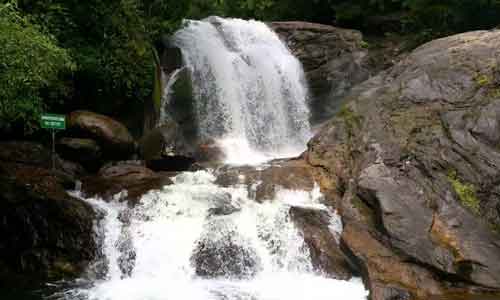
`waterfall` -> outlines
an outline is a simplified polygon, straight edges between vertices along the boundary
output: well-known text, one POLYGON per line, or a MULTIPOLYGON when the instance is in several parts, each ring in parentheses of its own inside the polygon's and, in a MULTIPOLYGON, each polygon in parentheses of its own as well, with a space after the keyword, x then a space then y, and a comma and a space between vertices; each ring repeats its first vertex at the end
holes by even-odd
POLYGON ((290 156, 301 152, 310 136, 309 115, 307 104, 308 91, 305 81, 304 72, 300 63, 290 52, 286 46, 272 30, 262 22, 211 17, 201 21, 186 21, 185 26, 174 35, 171 42, 182 50, 184 62, 190 71, 193 84, 195 114, 199 130, 199 138, 203 140, 217 139, 221 141, 229 161, 249 161, 249 154, 260 154, 252 160, 261 161, 263 157, 290 156))
POLYGON ((170 74, 166 74, 162 71, 161 79, 164 87, 164 91, 162 95, 158 126, 164 125, 168 121, 169 117, 169 113, 167 110, 168 104, 172 96, 173 92, 172 88, 178 78, 179 73, 183 70, 180 68, 175 70, 170 74))
MULTIPOLYGON (((110 199, 82 199, 95 207, 104 216, 97 226, 102 256, 96 265, 105 267, 89 279, 90 283, 71 288, 54 296, 58 299, 71 300, 327 300, 331 299, 364 300, 368 295, 360 279, 345 281, 333 279, 314 268, 309 247, 293 219, 291 208, 316 209, 330 218, 330 224, 325 225, 334 238, 338 238, 342 230, 340 217, 332 210, 321 203, 322 196, 318 186, 311 191, 279 189, 270 198, 260 202, 256 200, 257 189, 262 182, 245 183, 244 173, 239 175, 240 182, 227 186, 216 184, 217 170, 180 173, 171 179, 173 183, 143 196, 138 204, 132 207, 120 201, 121 193, 110 199)), ((301 66, 275 34, 262 22, 212 17, 202 21, 188 21, 185 27, 174 35, 173 40, 183 53, 186 68, 190 71, 194 90, 196 117, 201 139, 217 139, 226 153, 229 163, 249 163, 261 161, 291 152, 302 151, 310 134, 308 121, 309 113, 306 105, 307 91, 301 66)), ((176 70, 166 78, 164 103, 170 101, 172 87, 180 71, 176 70)), ((169 111, 161 110, 162 121, 166 121, 169 111)), ((263 170, 270 165, 261 165, 256 170, 263 170)))
POLYGON ((107 203, 94 199, 86 199, 106 215, 102 222, 104 237, 103 250, 106 260, 108 273, 104 278, 95 281, 91 287, 78 288, 65 293, 65 299, 70 300, 297 300, 330 300, 338 296, 345 300, 363 300, 367 294, 360 280, 342 281, 325 277, 313 271, 309 250, 302 236, 290 219, 290 207, 299 206, 320 210, 327 210, 332 220, 331 233, 339 235, 341 228, 339 216, 319 202, 321 195, 318 187, 309 192, 281 189, 273 199, 260 203, 251 198, 248 187, 242 184, 226 187, 216 186, 214 174, 208 170, 180 174, 173 178, 173 184, 145 195, 136 207, 130 208, 116 200, 107 203))

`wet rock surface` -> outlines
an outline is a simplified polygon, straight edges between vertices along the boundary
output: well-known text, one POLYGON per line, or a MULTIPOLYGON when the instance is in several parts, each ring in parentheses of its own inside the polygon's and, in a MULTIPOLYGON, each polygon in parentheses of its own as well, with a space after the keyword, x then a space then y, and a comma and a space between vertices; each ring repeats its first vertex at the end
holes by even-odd
POLYGON ((274 22, 269 25, 286 43, 296 57, 300 60, 303 65, 312 96, 310 106, 312 110, 312 120, 313 124, 322 122, 332 116, 339 108, 343 101, 344 96, 357 84, 369 78, 372 73, 368 58, 368 50, 364 48, 362 35, 359 31, 339 28, 331 26, 304 22, 274 22))
POLYGON ((144 166, 142 161, 125 161, 106 165, 100 169, 97 175, 89 176, 82 179, 82 190, 85 195, 89 197, 99 197, 105 200, 113 199, 114 196, 120 193, 119 200, 126 201, 132 206, 136 204, 142 196, 151 190, 159 189, 173 182, 169 178, 175 174, 169 173, 156 173, 150 169, 144 166))
POLYGON ((338 237, 331 227, 331 221, 332 217, 327 211, 309 208, 297 207, 290 207, 290 214, 293 220, 303 235, 304 239, 310 250, 310 253, 314 267, 319 271, 332 277, 337 279, 346 280, 350 279, 357 270, 351 265, 348 259, 341 249, 339 244, 338 237))
POLYGON ((98 142, 107 158, 111 160, 119 160, 128 158, 135 152, 135 142, 132 136, 126 127, 121 123, 107 116, 88 111, 75 111, 67 116, 67 124, 69 132, 80 138, 88 138, 93 139, 98 142))
MULTIPOLYGON (((51 151, 43 145, 39 143, 24 141, 6 141, 4 142, 0 142, 0 162, 10 163, 13 169, 14 170, 21 167, 35 167, 43 169, 52 169, 52 158, 51 151)), ((80 164, 70 161, 65 160, 56 154, 55 159, 55 167, 59 174, 66 179, 66 184, 63 186, 71 190, 74 186, 74 181, 80 176, 81 176, 87 173, 80 164)))
POLYGON ((98 143, 91 139, 71 138, 62 138, 57 141, 56 149, 59 155, 65 159, 77 162, 84 166, 87 170, 92 171, 97 171, 102 162, 102 152, 101 148, 98 143))
POLYGON ((205 228, 205 232, 202 239, 198 241, 191 257, 197 275, 209 278, 226 277, 238 279, 247 278, 256 274, 259 270, 260 261, 254 249, 249 248, 249 243, 245 243, 239 235, 231 221, 220 217, 209 220, 205 228))
MULTIPOLYGON (((63 171, 53 171, 49 169, 50 161, 50 152, 39 144, 23 142, 2 142, 0 149, 0 231, 2 237, 0 244, 0 285, 14 286, 23 285, 29 286, 40 282, 74 278, 82 273, 95 255, 96 248, 93 225, 96 217, 92 208, 87 204, 67 194, 65 189, 74 188, 74 176, 63 171)), ((62 160, 57 158, 57 166, 61 168, 62 160)))
POLYGON ((140 140, 140 151, 145 160, 148 167, 156 171, 184 171, 189 169, 195 162, 195 149, 186 139, 182 132, 181 128, 173 121, 154 129, 140 140))
POLYGON ((224 187, 240 184, 244 184, 248 186, 250 195, 258 202, 262 202, 268 200, 272 200, 280 189, 300 190, 311 191, 314 187, 315 183, 314 170, 302 160, 284 160, 271 162, 267 165, 257 167, 251 166, 230 167, 225 167, 219 170, 216 183, 224 187))
POLYGON ((432 295, 500 290, 500 252, 499 215, 495 208, 499 200, 497 190, 500 167, 497 126, 500 103, 499 93, 500 31, 483 31, 462 34, 434 41, 420 47, 392 68, 355 87, 347 97, 347 103, 335 117, 310 141, 305 159, 331 182, 327 189, 337 201, 337 206, 346 226, 341 239, 344 252, 350 254, 352 262, 358 265, 371 292, 372 299, 427 299, 432 295))

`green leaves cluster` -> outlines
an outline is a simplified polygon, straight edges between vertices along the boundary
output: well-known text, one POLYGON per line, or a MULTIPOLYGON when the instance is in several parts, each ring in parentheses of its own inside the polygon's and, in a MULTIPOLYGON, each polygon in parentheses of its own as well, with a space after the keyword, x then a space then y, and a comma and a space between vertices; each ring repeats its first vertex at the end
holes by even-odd
POLYGON ((477 196, 476 188, 471 184, 462 182, 458 177, 456 171, 449 171, 448 178, 453 188, 458 196, 461 203, 467 208, 477 215, 480 213, 480 202, 477 196))
POLYGON ((19 7, 37 23, 40 24, 56 37, 63 47, 69 50, 77 65, 74 79, 75 87, 75 101, 82 105, 88 105, 95 109, 100 107, 106 110, 106 104, 111 107, 116 106, 117 102, 125 103, 144 99, 152 93, 154 61, 153 56, 154 43, 160 39, 161 34, 166 34, 176 29, 187 12, 189 1, 159 0, 32 0, 22 0, 19 7))
POLYGON ((0 0, 0 41, 3 46, 0 50, 0 115, 1 129, 18 122, 26 123, 28 131, 36 126, 39 113, 61 102, 60 110, 76 108, 86 108, 110 114, 120 106, 125 106, 134 101, 141 101, 150 97, 153 89, 155 61, 153 55, 155 44, 159 42, 162 34, 167 34, 176 29, 187 14, 190 1, 162 0, 0 0))
POLYGON ((38 116, 43 109, 61 99, 68 91, 64 83, 64 78, 74 70, 75 66, 67 50, 60 48, 53 37, 42 32, 40 28, 29 21, 18 12, 14 4, 9 3, 0 5, 0 129, 6 129, 21 123, 25 130, 29 131, 38 125, 38 116))
POLYGON ((191 0, 189 17, 194 18, 202 18, 211 15, 216 15, 230 17, 251 18, 268 21, 275 20, 301 20, 318 21, 330 23, 333 19, 333 13, 330 0, 191 0))

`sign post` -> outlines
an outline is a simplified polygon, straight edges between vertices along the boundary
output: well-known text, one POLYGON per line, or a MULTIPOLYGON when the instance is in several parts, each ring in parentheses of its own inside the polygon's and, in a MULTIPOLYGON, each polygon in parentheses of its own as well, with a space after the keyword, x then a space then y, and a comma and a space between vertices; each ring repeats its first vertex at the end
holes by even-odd
POLYGON ((50 129, 52 134, 52 168, 54 171, 55 167, 55 134, 56 130, 64 130, 66 127, 66 119, 64 115, 50 114, 42 114, 41 117, 41 127, 45 129, 50 129))

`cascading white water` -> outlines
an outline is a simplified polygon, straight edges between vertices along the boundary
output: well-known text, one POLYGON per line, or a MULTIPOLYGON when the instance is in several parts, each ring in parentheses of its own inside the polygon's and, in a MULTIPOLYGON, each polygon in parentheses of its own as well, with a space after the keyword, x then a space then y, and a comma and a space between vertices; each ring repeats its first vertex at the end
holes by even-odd
MULTIPOLYGON (((239 184, 228 187, 217 186, 214 170, 182 173, 173 178, 173 183, 157 191, 149 191, 133 209, 118 201, 119 195, 109 202, 98 199, 84 199, 105 214, 100 223, 105 274, 102 278, 92 278, 91 284, 62 292, 55 297, 66 300, 328 300, 332 299, 364 300, 368 294, 360 280, 343 281, 330 278, 313 268, 308 246, 292 219, 290 208, 296 206, 326 211, 331 218, 330 231, 337 239, 342 229, 339 216, 320 203, 321 194, 319 188, 309 191, 279 190, 273 198, 260 203, 253 199, 258 182, 250 186, 239 184)), ((299 63, 271 30, 261 22, 213 17, 202 21, 189 21, 185 27, 175 34, 174 41, 182 50, 186 65, 191 70, 196 96, 196 111, 201 138, 218 138, 228 157, 228 163, 254 163, 303 149, 309 136, 308 111, 306 104, 307 89, 303 81, 303 72, 299 63)), ((178 73, 173 72, 166 86, 166 99, 178 73)), ((166 118, 166 112, 162 111, 162 118, 166 118)))
POLYGON ((200 139, 220 139, 230 162, 249 162, 248 155, 259 153, 262 155, 253 157, 258 161, 271 156, 287 156, 300 153, 310 136, 309 111, 306 102, 308 91, 304 78, 304 73, 300 63, 272 30, 263 22, 211 17, 201 21, 186 21, 185 27, 177 32, 173 38, 173 43, 182 50, 184 61, 191 73, 194 89, 196 117, 198 122, 200 139))
POLYGON ((161 79, 164 86, 164 90, 161 101, 162 103, 160 109, 159 119, 158 126, 165 125, 166 121, 170 118, 169 113, 167 110, 167 104, 170 100, 172 96, 173 90, 172 92, 172 87, 175 83, 178 78, 178 76, 183 69, 184 68, 180 68, 175 70, 170 74, 166 74, 162 72, 162 77, 161 79))
MULTIPOLYGON (((289 210, 290 206, 302 206, 322 210, 328 209, 317 201, 321 195, 318 188, 310 192, 285 190, 279 191, 274 199, 260 203, 250 198, 247 185, 239 185, 223 188, 214 183, 215 177, 207 170, 180 174, 173 179, 174 184, 165 187, 160 191, 152 191, 143 197, 140 204, 131 209, 116 201, 109 203, 93 199, 87 200, 105 212, 103 251, 107 260, 108 271, 106 277, 95 282, 92 287, 77 289, 65 293, 65 299, 110 300, 324 300, 340 297, 344 300, 363 300, 367 294, 360 280, 342 281, 327 278, 313 271, 308 249, 300 233, 290 220, 289 210), (220 263, 215 272, 229 268, 232 275, 222 274, 215 278, 207 278, 199 274, 204 272, 203 263, 220 263), (209 259, 203 262, 205 253, 209 259), (245 276, 238 277, 239 272, 245 276)), ((332 219, 332 234, 338 234, 341 229, 339 218, 334 212, 329 212, 332 219)))

